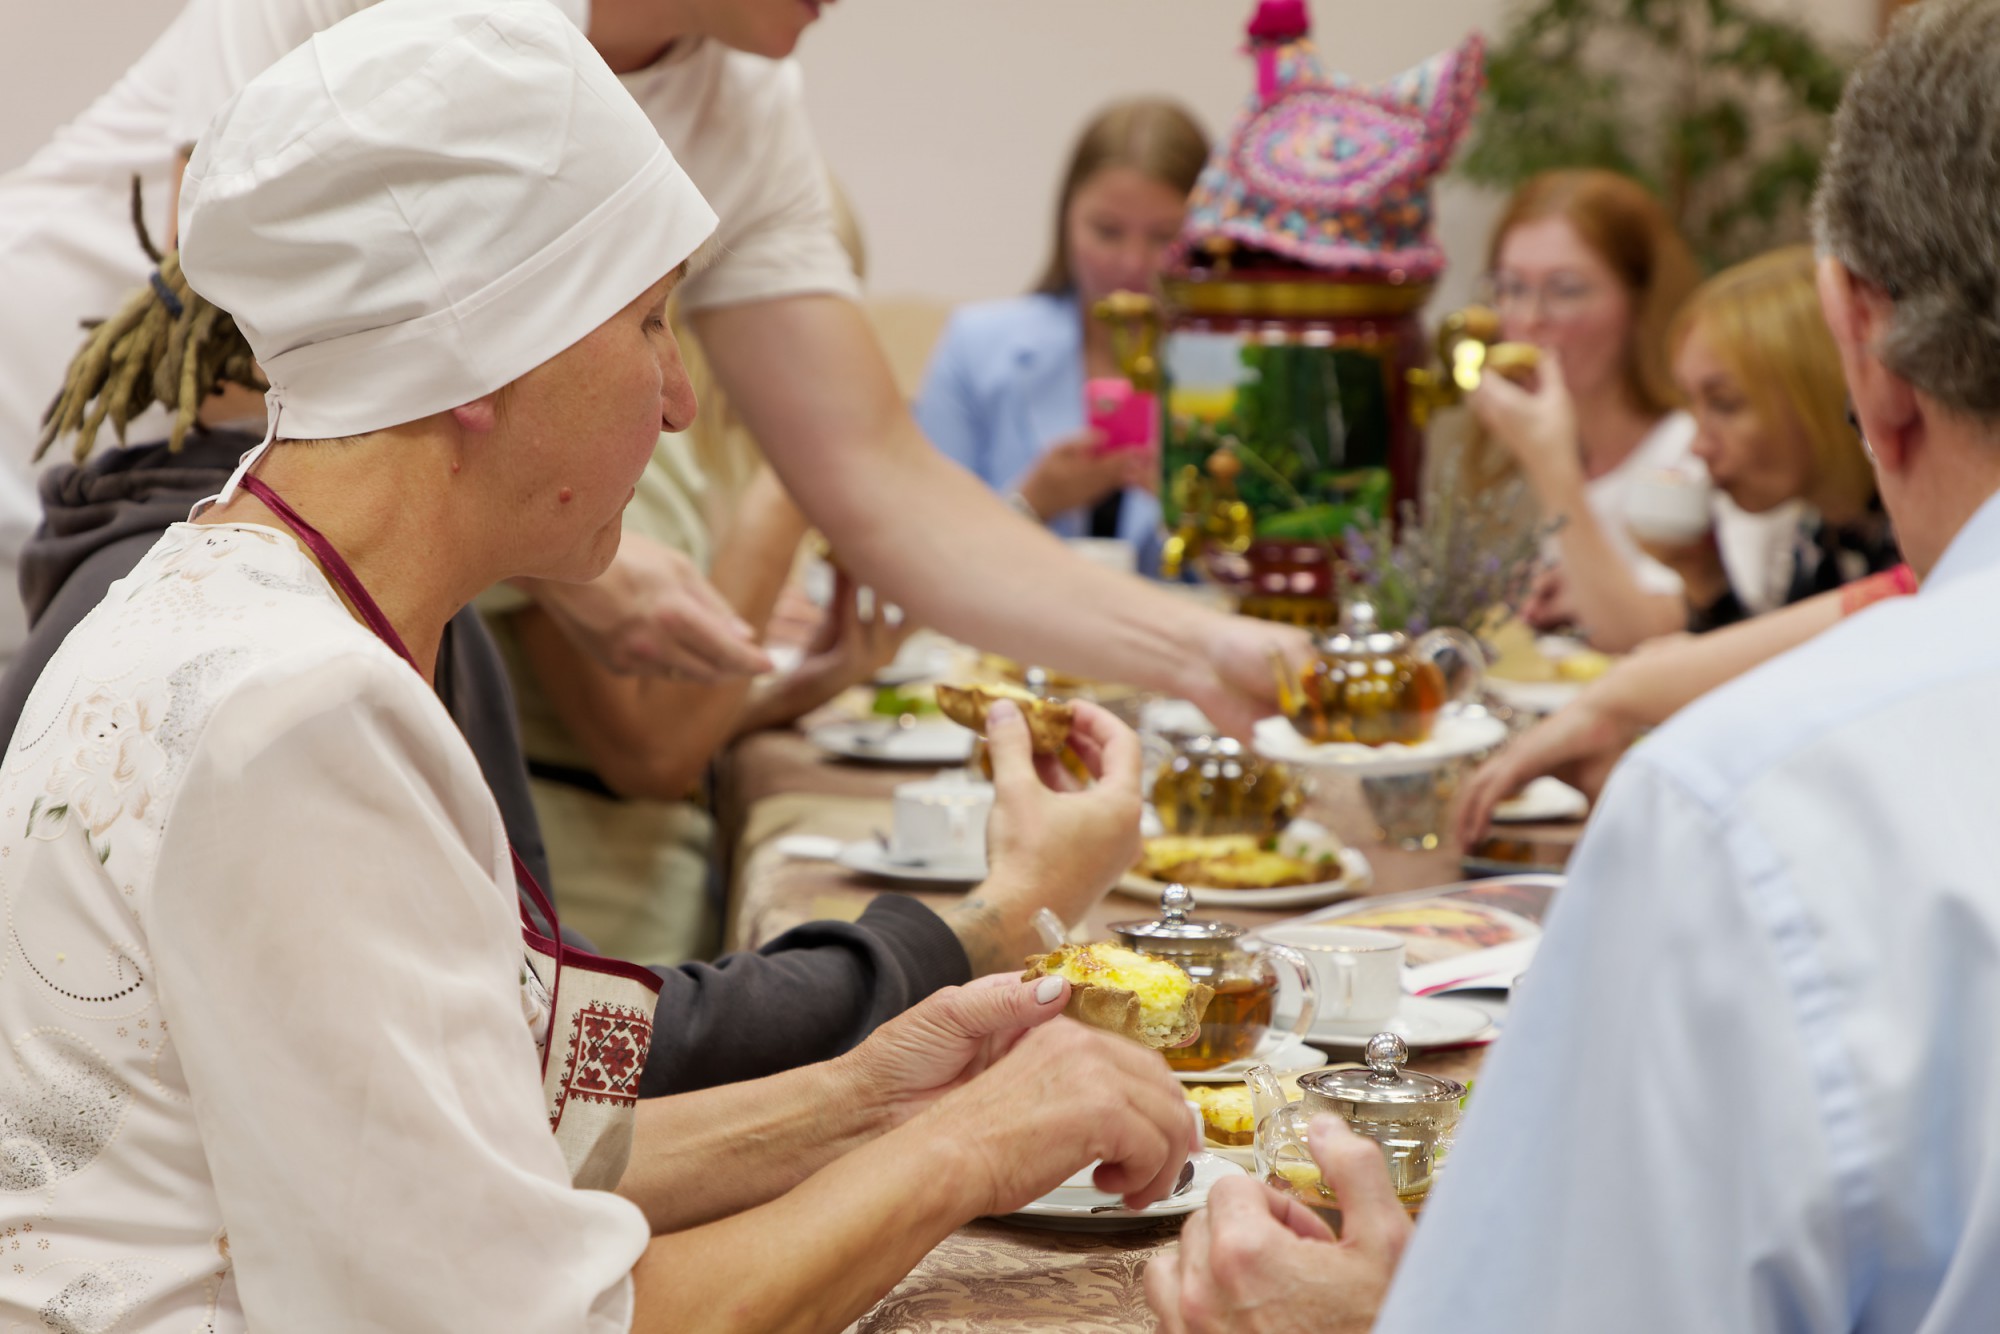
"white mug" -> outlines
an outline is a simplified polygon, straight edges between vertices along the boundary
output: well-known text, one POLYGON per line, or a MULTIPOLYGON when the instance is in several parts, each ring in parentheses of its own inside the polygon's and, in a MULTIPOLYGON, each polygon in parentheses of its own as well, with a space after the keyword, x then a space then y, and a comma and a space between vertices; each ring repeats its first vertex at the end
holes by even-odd
POLYGON ((895 789, 889 855, 892 860, 913 863, 943 863, 984 867, 986 860, 986 825, 994 800, 994 789, 991 783, 969 781, 961 777, 944 777, 902 784, 895 789))
POLYGON ((1679 546, 1693 543, 1712 527, 1714 488, 1705 470, 1682 468, 1653 468, 1642 473, 1631 486, 1624 503, 1625 528, 1638 540, 1664 546, 1679 546))
POLYGON ((1265 940, 1290 947, 1304 957, 1313 971, 1319 996, 1318 1009, 1320 1022, 1359 1028, 1388 1022, 1399 1013, 1403 998, 1404 938, 1391 932, 1309 922, 1278 926, 1258 933, 1265 940))

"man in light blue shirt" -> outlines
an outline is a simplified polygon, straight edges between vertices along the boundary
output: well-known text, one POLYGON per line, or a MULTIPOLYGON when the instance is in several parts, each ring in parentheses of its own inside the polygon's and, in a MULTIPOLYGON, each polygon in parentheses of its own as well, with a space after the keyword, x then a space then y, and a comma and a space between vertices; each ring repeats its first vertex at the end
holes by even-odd
POLYGON ((1342 1242, 1249 1182, 1217 1192, 1171 1262, 1155 1262, 1147 1286, 1167 1330, 1393 1332, 1985 1331, 2000 1328, 2000 622, 2000 10, 1994 0, 1934 0, 1913 8, 1849 83, 1815 205, 1822 302, 1905 554, 1924 580, 1919 595, 1880 604, 1691 707, 1633 752, 1609 787, 1423 1223, 1410 1238, 1372 1145, 1323 1125, 1314 1140, 1348 1213, 1342 1242))

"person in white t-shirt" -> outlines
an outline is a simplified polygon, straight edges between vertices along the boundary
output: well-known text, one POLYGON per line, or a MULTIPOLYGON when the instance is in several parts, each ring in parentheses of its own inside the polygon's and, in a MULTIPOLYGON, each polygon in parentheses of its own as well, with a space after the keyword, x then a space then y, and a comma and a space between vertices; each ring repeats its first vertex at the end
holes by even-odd
MULTIPOLYGON (((932 448, 909 413, 857 301, 855 279, 837 242, 796 65, 786 59, 820 8, 803 0, 563 0, 722 218, 712 264, 686 283, 682 306, 723 388, 793 495, 839 550, 843 565, 923 623, 1018 658, 1189 696, 1220 726, 1239 732, 1273 709, 1270 652, 1304 655, 1307 639, 1294 629, 1223 616, 1077 559, 932 448)), ((12 215, 17 190, 45 198, 37 223, 0 225, 0 290, 16 291, 17 270, 50 270, 36 313, 0 314, 0 361, 28 366, 53 327, 99 314, 147 273, 137 246, 120 251, 127 177, 134 169, 171 182, 176 160, 216 106, 282 54, 370 0, 191 0, 188 8, 113 91, 0 188, 0 215, 12 215), (90 238, 90 264, 69 263, 64 236, 90 238)), ((628 542, 650 565, 625 552, 610 579, 583 590, 530 589, 614 666, 745 671, 763 662, 692 567, 628 542), (685 627, 701 632, 693 665, 651 645, 685 627), (666 617, 643 618, 648 593, 665 599, 666 617), (695 602, 658 593, 664 585, 705 591, 695 602)), ((21 387, 0 390, 0 429, 24 437, 62 374, 60 351, 21 387)))
MULTIPOLYGON (((1489 282, 1505 340, 1534 343, 1546 351, 1532 389, 1489 375, 1469 400, 1481 425, 1523 471, 1545 520, 1559 525, 1550 543, 1554 563, 1522 611, 1538 629, 1575 624, 1597 648, 1621 652, 1652 636, 1684 629, 1687 618, 1679 576, 1643 552, 1625 525, 1632 492, 1648 474, 1661 471, 1701 472, 1690 453, 1696 425, 1683 411, 1669 370, 1668 329, 1674 314, 1701 278, 1694 259, 1658 200, 1637 182, 1611 171, 1579 170, 1543 173, 1520 187, 1495 229, 1489 282)), ((1718 500, 1716 531, 1733 569, 1760 572, 1769 566, 1771 542, 1783 542, 1785 517, 1755 519, 1718 500)))

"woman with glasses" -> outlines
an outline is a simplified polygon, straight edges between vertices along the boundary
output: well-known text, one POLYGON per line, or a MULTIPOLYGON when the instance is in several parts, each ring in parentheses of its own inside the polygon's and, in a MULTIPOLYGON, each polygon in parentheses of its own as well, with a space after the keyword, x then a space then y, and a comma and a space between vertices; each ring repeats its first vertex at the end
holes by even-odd
MULTIPOLYGON (((1700 278, 1695 260, 1658 200, 1634 180, 1603 170, 1542 173, 1519 188, 1494 232, 1489 283, 1504 339, 1538 345, 1544 354, 1530 387, 1491 375, 1472 396, 1470 403, 1487 440, 1524 474, 1544 520, 1554 525, 1549 564, 1522 612, 1537 629, 1574 625, 1598 648, 1622 652, 1655 635, 1682 629, 1687 618, 1680 579, 1641 550, 1624 523, 1634 488, 1651 472, 1687 470, 1695 423, 1682 412, 1669 368, 1668 331, 1676 312, 1700 278)), ((1760 523, 1724 509, 1721 541, 1749 567, 1760 566, 1760 523)))

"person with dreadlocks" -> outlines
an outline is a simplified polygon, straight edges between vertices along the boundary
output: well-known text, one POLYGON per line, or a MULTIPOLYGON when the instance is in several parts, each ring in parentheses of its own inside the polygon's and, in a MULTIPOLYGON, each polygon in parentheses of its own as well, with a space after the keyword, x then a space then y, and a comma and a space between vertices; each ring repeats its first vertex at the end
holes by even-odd
MULTIPOLYGON (((948 1233, 976 1216, 1018 1208, 1095 1161, 1099 1183, 1143 1206, 1171 1189, 1195 1138, 1178 1085, 1150 1051, 1062 1018, 1067 983, 1002 974, 928 998, 845 1056, 772 1078, 637 1103, 657 978, 551 939, 554 910, 507 840, 500 811, 432 686, 447 623, 480 591, 506 578, 590 579, 611 561, 625 507, 663 429, 684 429, 696 408, 664 310, 715 215, 602 60, 544 0, 385 0, 277 63, 219 112, 191 163, 180 211, 185 286, 230 314, 269 383, 265 434, 188 521, 174 524, 66 637, 29 695, 0 771, 0 892, 9 926, 8 968, 0 972, 0 1104, 7 1116, 0 1189, 35 1197, 35 1234, 50 1254, 0 1288, 0 1324, 144 1331, 843 1329, 948 1233)), ((1100 781, 1081 793, 1043 787, 1019 714, 995 723, 995 878, 1031 878, 1077 837, 1130 847, 1138 809, 1138 739, 1100 710, 1083 712, 1079 747, 1100 781)), ((102 383, 120 394, 144 363, 102 383)))
MULTIPOLYGON (((910 412, 859 302, 856 278, 839 244, 793 51, 823 6, 794 0, 562 0, 721 216, 712 262, 689 278, 677 300, 718 381, 786 487, 857 579, 928 627, 1016 659, 1190 698, 1220 727, 1246 737, 1256 718, 1277 712, 1271 654, 1306 659, 1310 640, 1299 629, 1222 614, 1159 587, 1091 564, 1025 518, 934 448, 910 412)), ((322 27, 372 0, 188 0, 189 6, 116 91, 117 114, 97 108, 84 117, 92 134, 116 134, 168 181, 174 153, 230 91, 322 27), (127 125, 144 126, 133 145, 127 125)), ((537 586, 535 591, 571 632, 591 643, 593 625, 623 626, 629 598, 537 586)), ((47 215, 32 255, 0 243, 0 291, 12 292, 14 267, 62 266, 61 237, 76 221, 47 215)), ((74 318, 101 315, 118 293, 143 279, 135 252, 123 279, 83 305, 42 307, 74 318)), ((103 216, 123 208, 123 175, 115 188, 63 207, 103 216)), ((20 344, 47 337, 41 318, 0 314, 34 323, 12 337, 20 344)))

